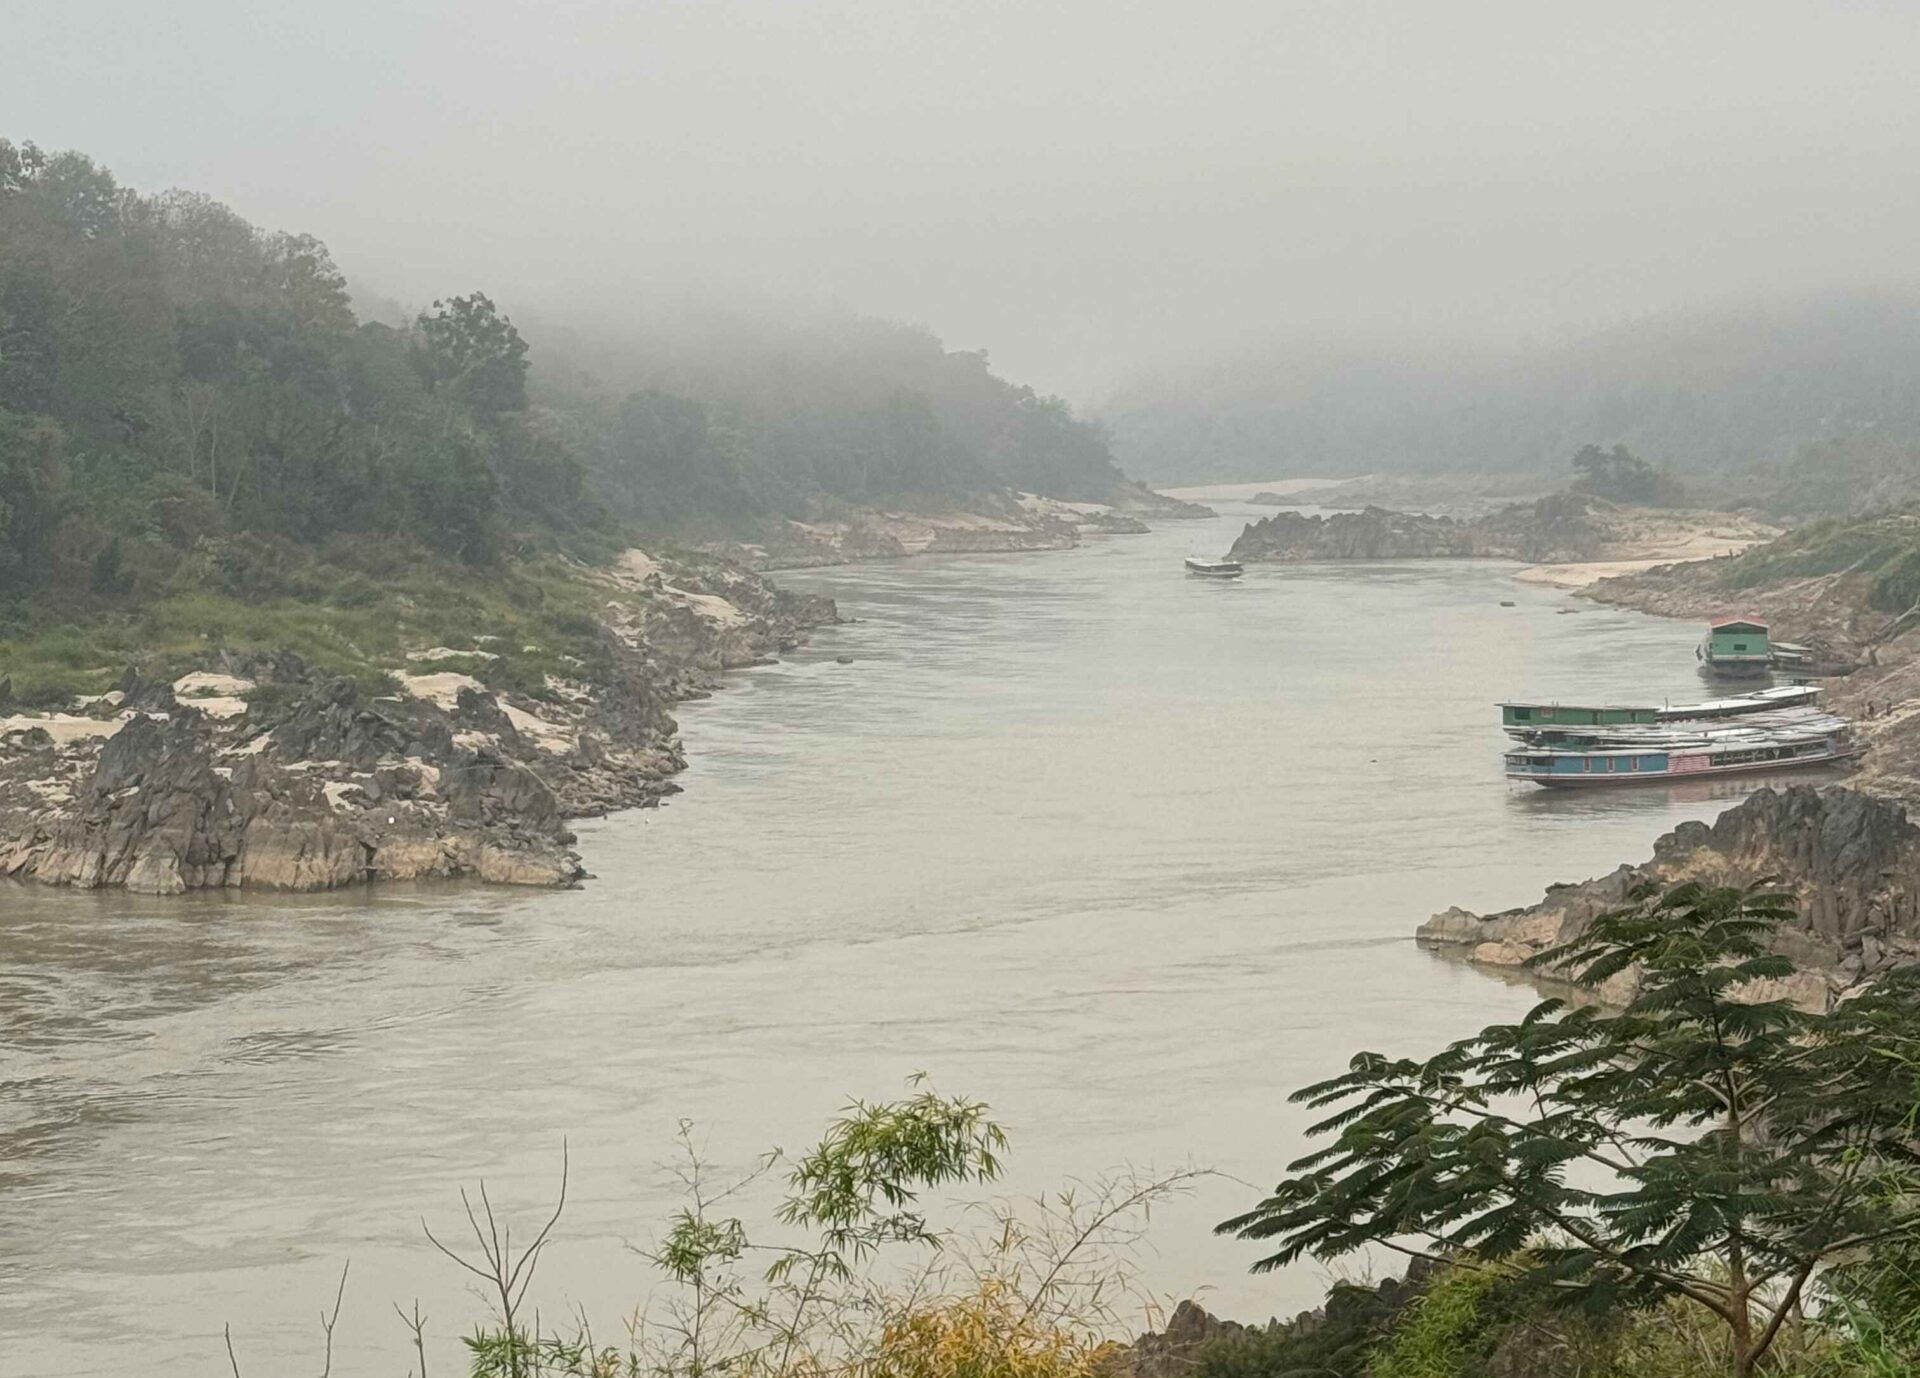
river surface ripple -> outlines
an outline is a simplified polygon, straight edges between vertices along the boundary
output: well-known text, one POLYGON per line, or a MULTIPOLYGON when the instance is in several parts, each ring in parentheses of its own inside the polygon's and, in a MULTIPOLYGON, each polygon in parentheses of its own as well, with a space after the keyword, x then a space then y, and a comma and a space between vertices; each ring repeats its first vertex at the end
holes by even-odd
MULTIPOLYGON (((887 1097, 915 1070, 990 1101, 1015 1138, 1011 1189, 1035 1189, 1118 1166, 1203 1164, 1264 1188, 1298 1152, 1305 1115, 1286 1095, 1364 1047, 1417 1053, 1524 1010, 1533 994, 1417 951, 1411 930, 1438 907, 1503 908, 1646 854, 1655 835, 1686 818, 1712 818, 1741 791, 1652 787, 1568 798, 1506 785, 1493 701, 1502 696, 1696 698, 1692 627, 1584 604, 1480 561, 1253 569, 1231 584, 1184 577, 1181 556, 1220 553, 1254 509, 1228 503, 1219 521, 1175 524, 1063 553, 926 559, 784 575, 792 586, 833 594, 853 623, 681 713, 691 766, 671 804, 580 826, 593 883, 567 893, 421 887, 318 896, 145 898, 0 888, 0 1370, 24 1376, 224 1373, 223 1322, 250 1374, 319 1363, 317 1313, 352 1258, 334 1373, 392 1374, 409 1356, 388 1302, 422 1298, 447 1373, 480 1307, 420 1237, 421 1216, 451 1230, 460 1186, 484 1175, 494 1198, 530 1216, 552 1197, 565 1135, 574 1167, 568 1209, 535 1288, 546 1316, 584 1306, 606 1333, 653 1285, 638 1256, 675 1200, 666 1164, 683 1116, 722 1165, 743 1164, 768 1145, 804 1146, 848 1096, 887 1097)), ((1254 1187, 1221 1178, 1155 1216, 1147 1281, 1249 1320, 1310 1305, 1326 1279, 1315 1267, 1251 1279, 1252 1248, 1210 1236, 1210 1224, 1254 1199, 1254 1187)))

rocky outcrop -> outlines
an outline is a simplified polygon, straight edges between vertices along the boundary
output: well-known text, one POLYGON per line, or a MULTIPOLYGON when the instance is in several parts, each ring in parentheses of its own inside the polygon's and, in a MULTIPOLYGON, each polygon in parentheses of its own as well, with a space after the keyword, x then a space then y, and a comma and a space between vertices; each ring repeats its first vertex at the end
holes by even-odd
MULTIPOLYGON (((1779 936, 1780 949, 1802 968, 1790 984, 1776 991, 1811 1007, 1823 1007, 1847 987, 1893 963, 1920 958, 1920 829, 1910 821, 1902 804, 1843 787, 1797 786, 1783 790, 1762 789, 1709 825, 1698 821, 1683 824, 1656 841, 1651 859, 1584 882, 1554 887, 1535 905, 1484 916, 1453 908, 1431 917, 1417 932, 1421 944, 1452 951, 1481 966, 1518 969, 1536 954, 1580 936, 1596 916, 1625 903, 1634 887, 1649 881, 1663 887, 1693 879, 1715 884, 1746 884, 1766 879, 1795 895, 1799 922, 1779 936)), ((1630 996, 1633 978, 1628 972, 1599 994, 1611 1004, 1630 996)))
POLYGON ((1250 562, 1360 561, 1445 558, 1504 558, 1536 563, 1593 559, 1603 550, 1606 529, 1593 515, 1597 500, 1565 492, 1528 504, 1515 504, 1471 521, 1367 506, 1363 511, 1320 516, 1285 510, 1248 524, 1230 550, 1229 558, 1250 562))
POLYGON ((1215 1317, 1194 1301, 1186 1298, 1178 1303, 1161 1331, 1142 1334, 1130 1345, 1109 1355, 1099 1369, 1105 1378, 1186 1378, 1198 1367, 1201 1350, 1211 1343, 1235 1338, 1247 1332, 1246 1325, 1215 1317))
MULTIPOLYGON (((1263 1325, 1247 1325, 1215 1317, 1191 1299, 1179 1302, 1162 1331, 1143 1334, 1130 1345, 1115 1347, 1102 1354, 1094 1370, 1102 1378, 1189 1378, 1202 1364, 1204 1351, 1245 1341, 1264 1342, 1262 1358, 1271 1359, 1273 1342, 1320 1336, 1324 1344, 1329 1330, 1341 1339, 1333 1348, 1361 1349, 1389 1327, 1393 1317, 1424 1293, 1440 1265, 1422 1257, 1411 1260, 1403 1278, 1388 1277, 1373 1285, 1334 1283, 1325 1304, 1284 1321, 1274 1318, 1263 1325)), ((1229 1371, 1248 1366, 1229 1363, 1220 1366, 1229 1371)))
POLYGON ((1101 534, 1147 534, 1151 529, 1145 522, 1137 517, 1118 512, 1099 511, 1085 514, 1080 521, 1081 530, 1101 534))
POLYGON ((110 885, 160 895, 201 888, 323 889, 368 879, 474 876, 548 885, 567 883, 582 874, 554 794, 531 769, 488 748, 460 748, 447 723, 410 721, 364 704, 351 680, 319 683, 280 726, 238 744, 191 710, 134 716, 107 741, 67 808, 44 814, 0 851, 0 874, 85 889, 110 885), (332 748, 324 757, 307 757, 300 747, 332 748))
POLYGON ((660 801, 684 763, 670 704, 711 690, 724 670, 766 660, 836 614, 830 600, 794 597, 716 561, 661 561, 631 551, 618 568, 593 574, 607 590, 603 653, 588 677, 575 684, 549 683, 543 696, 497 693, 459 673, 419 676, 413 693, 373 698, 352 679, 313 676, 296 656, 217 657, 224 669, 162 683, 129 670, 112 692, 44 720, 57 731, 15 720, 0 738, 0 875, 55 885, 171 893, 203 888, 322 889, 361 881, 466 877, 498 883, 564 886, 584 875, 566 819, 660 801), (266 683, 281 687, 251 700, 231 697, 237 687, 266 683))
POLYGON ((1206 505, 1172 497, 1133 480, 1124 480, 1115 492, 1109 495, 1109 503, 1114 513, 1156 520, 1183 520, 1212 518, 1218 514, 1206 505))

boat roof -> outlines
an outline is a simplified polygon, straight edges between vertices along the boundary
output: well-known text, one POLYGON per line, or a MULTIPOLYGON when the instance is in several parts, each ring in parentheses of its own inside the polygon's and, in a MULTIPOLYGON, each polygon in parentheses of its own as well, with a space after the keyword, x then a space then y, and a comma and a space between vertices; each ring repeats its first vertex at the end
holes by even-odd
POLYGON ((1728 616, 1714 619, 1709 623, 1712 630, 1724 630, 1739 627, 1749 627, 1762 631, 1768 630, 1768 622, 1755 616, 1741 616, 1728 616))
POLYGON ((1821 691, 1816 685, 1783 685, 1720 698, 1692 703, 1670 705, 1660 710, 1667 717, 1708 715, 1760 704, 1776 704, 1808 702, 1818 697, 1821 691))
POLYGON ((1735 740, 1787 733, 1822 733, 1850 727, 1850 720, 1810 704, 1769 710, 1728 719, 1696 719, 1662 723, 1533 727, 1525 729, 1526 740, 1552 735, 1624 743, 1669 743, 1735 740))
POLYGON ((1502 708, 1517 707, 1543 707, 1577 709, 1587 711, 1633 711, 1638 712, 1659 711, 1651 705, 1639 704, 1597 703, 1583 701, 1567 702, 1544 699, 1501 700, 1495 705, 1502 708))
POLYGON ((1705 716, 1754 705, 1809 703, 1821 694, 1820 687, 1811 685, 1781 685, 1716 699, 1658 707, 1642 704, 1567 702, 1546 699, 1502 700, 1495 705, 1502 708, 1543 707, 1589 711, 1651 711, 1670 717, 1705 716))

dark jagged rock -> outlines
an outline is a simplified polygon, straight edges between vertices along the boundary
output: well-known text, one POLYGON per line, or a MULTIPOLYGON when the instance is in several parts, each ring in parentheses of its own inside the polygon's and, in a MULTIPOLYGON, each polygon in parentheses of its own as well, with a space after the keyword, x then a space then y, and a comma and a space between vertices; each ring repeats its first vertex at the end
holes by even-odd
MULTIPOLYGON (((1592 880, 1554 887, 1536 905, 1483 916, 1455 908, 1433 916, 1418 931, 1425 945, 1460 950, 1477 965, 1520 968, 1532 955, 1579 936, 1598 914, 1625 903, 1634 887, 1649 881, 1663 887, 1693 879, 1721 885, 1771 880, 1795 896, 1799 921, 1780 936, 1780 948, 1803 969, 1781 993, 1811 1005, 1824 1005, 1836 992, 1892 962, 1920 957, 1920 833, 1900 803, 1842 787, 1817 788, 1801 785, 1782 790, 1762 789, 1709 824, 1686 822, 1656 841, 1651 859, 1592 880)), ((1602 994, 1610 999, 1624 998, 1632 989, 1630 977, 1602 994)))
POLYGON ((114 886, 159 893, 220 886, 312 890, 367 880, 461 877, 528 885, 569 885, 584 875, 566 819, 659 802, 685 763, 670 705, 708 691, 725 669, 762 661, 836 616, 831 600, 795 597, 716 560, 656 560, 639 558, 596 576, 609 592, 599 646, 574 684, 551 680, 531 694, 503 697, 459 676, 424 676, 406 696, 374 697, 352 679, 313 677, 297 655, 213 653, 230 681, 202 700, 178 701, 170 685, 129 668, 114 692, 83 705, 88 717, 65 716, 55 733, 35 724, 0 735, 0 875, 80 887, 114 886), (278 689, 235 701, 246 682, 278 689))
POLYGON ((418 767, 387 766, 360 785, 346 785, 311 771, 282 769, 257 754, 223 765, 199 715, 162 718, 141 714, 108 740, 67 816, 44 835, 0 852, 0 871, 59 885, 116 886, 154 894, 223 887, 317 890, 368 878, 471 874, 522 883, 563 884, 580 873, 551 792, 523 766, 476 753, 473 761, 451 769, 452 796, 437 805, 419 803, 423 774, 418 767), (358 792, 363 803, 381 808, 340 809, 341 795, 358 792))
POLYGON ((455 761, 442 772, 441 793, 448 806, 449 816, 456 821, 516 825, 534 832, 557 835, 563 832, 561 813, 553 792, 531 769, 492 750, 482 749, 455 761))
POLYGON ((1605 530, 1590 516, 1596 500, 1565 492, 1527 504, 1515 504, 1473 520, 1392 511, 1372 505, 1358 512, 1319 516, 1284 510, 1249 524, 1229 551, 1229 558, 1251 562, 1285 562, 1435 558, 1506 558, 1537 563, 1593 559, 1605 541, 1605 530))
POLYGON ((517 744, 520 734, 493 694, 462 687, 458 693, 452 716, 460 726, 496 736, 517 744))
MULTIPOLYGON (((1162 1331, 1142 1334, 1132 1345, 1106 1352, 1095 1370, 1104 1378, 1190 1378, 1208 1349, 1218 1346, 1231 1351, 1242 1346, 1261 1351, 1253 1363, 1223 1363, 1227 1371, 1261 1371, 1280 1354, 1287 1365, 1302 1357, 1299 1349, 1310 1342, 1335 1353, 1360 1354, 1386 1331, 1394 1317, 1424 1292, 1442 1265, 1423 1258, 1414 1258, 1403 1277, 1389 1277, 1372 1286, 1336 1282, 1323 1306, 1299 1313, 1289 1321, 1270 1320, 1264 1325, 1245 1325, 1213 1316, 1191 1299, 1179 1302, 1162 1331)), ((1304 1369, 1284 1365, 1279 1374, 1331 1371, 1317 1365, 1304 1369)))
POLYGON ((257 652, 237 653, 222 651, 219 660, 225 673, 257 682, 288 685, 303 684, 309 677, 309 670, 303 658, 289 649, 271 652, 257 652))
POLYGON ((114 688, 121 696, 120 708, 131 711, 158 713, 167 713, 176 709, 178 705, 170 682, 162 680, 150 680, 143 677, 134 666, 128 665, 114 688))
MULTIPOLYGON (((295 704, 290 713, 273 727, 271 752, 281 760, 336 760, 364 770, 386 758, 404 755, 430 733, 423 733, 418 725, 368 704, 358 684, 350 678, 340 677, 321 682, 295 704)), ((445 747, 431 754, 430 759, 445 759, 452 745, 448 734, 445 747)))

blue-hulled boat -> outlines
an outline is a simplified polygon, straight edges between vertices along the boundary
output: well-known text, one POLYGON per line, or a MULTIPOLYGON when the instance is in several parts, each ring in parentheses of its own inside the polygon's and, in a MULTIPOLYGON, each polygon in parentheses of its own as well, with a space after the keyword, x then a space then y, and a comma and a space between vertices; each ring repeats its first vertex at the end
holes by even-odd
POLYGON ((1829 765, 1849 761, 1861 751, 1849 725, 1842 722, 1826 731, 1784 731, 1715 734, 1625 745, 1600 745, 1574 748, 1534 746, 1505 753, 1505 773, 1508 779, 1525 780, 1545 787, 1590 787, 1688 779, 1717 775, 1829 765))

